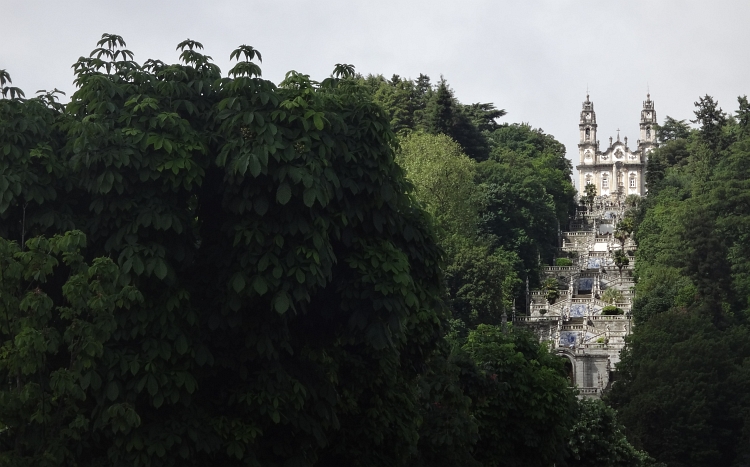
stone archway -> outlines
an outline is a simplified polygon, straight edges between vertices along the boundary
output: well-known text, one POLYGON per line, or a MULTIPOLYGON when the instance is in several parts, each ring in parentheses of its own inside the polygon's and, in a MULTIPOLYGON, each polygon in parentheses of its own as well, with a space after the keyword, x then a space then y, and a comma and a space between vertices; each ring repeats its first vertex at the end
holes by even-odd
POLYGON ((575 367, 576 369, 574 355, 568 350, 559 349, 557 353, 558 357, 565 359, 565 368, 566 374, 569 380, 572 387, 577 387, 575 367))

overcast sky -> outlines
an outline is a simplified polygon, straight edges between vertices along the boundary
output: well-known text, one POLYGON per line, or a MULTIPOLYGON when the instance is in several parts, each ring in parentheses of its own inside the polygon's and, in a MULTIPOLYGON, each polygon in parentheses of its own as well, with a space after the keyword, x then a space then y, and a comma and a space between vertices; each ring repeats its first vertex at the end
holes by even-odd
POLYGON ((249 44, 262 51, 264 77, 278 83, 288 70, 297 70, 319 81, 329 75, 336 63, 355 64, 357 72, 414 78, 424 72, 435 82, 443 74, 462 103, 492 102, 509 113, 501 122, 526 122, 551 134, 566 145, 569 157, 577 164, 578 116, 588 87, 596 111, 602 145, 620 129, 633 145, 638 137, 639 112, 649 88, 660 122, 667 115, 680 119, 692 118, 693 102, 706 93, 715 97, 725 111, 735 111, 737 95, 750 94, 750 0, 591 0, 585 1, 563 0, 476 0, 448 1, 384 0, 363 2, 355 0, 225 0, 202 1, 132 0, 115 2, 103 0, 0 0, 0 65, 29 96, 39 89, 73 90, 71 65, 82 55, 88 55, 103 32, 122 35, 139 63, 151 58, 177 62, 176 44, 187 38, 198 40, 225 73, 229 68, 228 55, 239 44, 249 44))

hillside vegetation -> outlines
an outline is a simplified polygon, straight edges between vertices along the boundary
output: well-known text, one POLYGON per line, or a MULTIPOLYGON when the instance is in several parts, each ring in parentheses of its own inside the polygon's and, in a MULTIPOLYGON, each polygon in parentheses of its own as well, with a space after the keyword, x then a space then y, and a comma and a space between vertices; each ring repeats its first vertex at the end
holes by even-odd
POLYGON ((120 36, 104 34, 96 49, 74 65, 77 89, 67 105, 60 104, 54 91, 27 99, 0 69, 0 372, 0 463, 15 466, 190 465, 301 466, 642 466, 653 462, 627 442, 612 410, 599 402, 579 403, 559 360, 542 344, 505 323, 524 280, 537 281, 540 263, 552 260, 558 226, 574 208, 569 164, 559 141, 530 125, 496 123, 502 112, 490 104, 460 105, 444 80, 434 87, 424 75, 414 81, 356 76, 351 65, 337 65, 331 77, 318 81, 292 71, 279 86, 261 78, 259 51, 243 45, 230 54, 237 63, 224 77, 195 40, 180 43, 180 63, 136 62, 120 36))
POLYGON ((750 396, 747 390, 750 379, 750 307, 750 109, 747 98, 739 98, 739 109, 732 115, 726 114, 709 95, 696 102, 695 121, 698 129, 691 129, 686 122, 667 117, 659 132, 662 146, 652 154, 648 169, 648 195, 640 208, 636 231, 638 246, 636 269, 638 281, 633 313, 636 325, 632 339, 618 367, 619 377, 609 400, 619 412, 631 440, 671 467, 740 466, 750 463, 750 396))

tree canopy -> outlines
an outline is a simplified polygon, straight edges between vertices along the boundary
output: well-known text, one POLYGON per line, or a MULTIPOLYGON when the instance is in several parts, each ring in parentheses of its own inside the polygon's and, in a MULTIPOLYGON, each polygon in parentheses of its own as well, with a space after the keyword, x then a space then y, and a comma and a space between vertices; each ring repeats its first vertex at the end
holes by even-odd
POLYGON ((611 401, 618 410, 631 440, 668 466, 746 465, 748 457, 747 431, 750 427, 747 417, 749 402, 745 394, 750 351, 747 346, 749 303, 747 236, 747 185, 750 148, 745 130, 746 98, 739 97, 740 108, 734 116, 725 114, 711 96, 705 96, 696 101, 695 122, 700 128, 690 130, 684 122, 668 118, 661 131, 664 144, 653 152, 649 164, 649 194, 635 210, 635 238, 639 244, 635 269, 638 279, 633 310, 636 326, 618 369, 620 376, 612 391, 611 401))
MULTIPOLYGON (((340 64, 321 82, 291 70, 278 86, 261 77, 261 52, 244 44, 229 54, 235 64, 225 76, 193 39, 179 43, 180 63, 168 64, 154 59, 138 62, 121 37, 105 33, 94 51, 74 64, 76 91, 63 106, 54 90, 27 99, 0 69, 0 372, 7 383, 0 390, 0 463, 17 466, 99 465, 394 466, 563 465, 572 453, 592 448, 594 440, 570 440, 580 408, 561 361, 534 337, 506 323, 523 279, 535 280, 540 266, 554 256, 557 228, 574 207, 570 165, 561 144, 538 128, 495 121, 506 113, 489 103, 461 104, 443 78, 434 86, 424 74, 414 80, 356 75, 352 65, 340 64)), ((612 435, 610 448, 624 443, 612 435)))
MULTIPOLYGON (((64 353, 19 373, 8 365, 4 374, 18 383, 2 391, 5 398, 28 394, 25 405, 5 405, 3 454, 15 465, 98 464, 198 465, 239 462, 252 466, 284 462, 309 463, 338 460, 349 465, 375 465, 408 460, 419 433, 419 396, 413 389, 441 329, 439 253, 424 212, 410 199, 402 170, 394 164, 393 137, 383 112, 352 79, 351 67, 338 65, 333 77, 319 83, 292 71, 278 87, 260 78, 260 53, 245 45, 231 53, 237 63, 225 78, 195 40, 180 43, 182 64, 169 65, 153 59, 138 65, 119 36, 105 35, 94 52, 75 63, 77 90, 65 108, 56 104, 51 94, 27 100, 15 98, 0 101, 1 149, 0 186, 2 237, 14 241, 12 248, 33 248, 27 239, 77 228, 85 233, 87 258, 110 258, 119 270, 118 283, 131 284, 143 298, 137 307, 117 309, 110 327, 92 336, 97 346, 79 373, 68 373, 64 388, 52 376, 64 353), (60 407, 75 407, 76 414, 51 420, 50 400, 64 390, 60 407), (23 416, 36 406, 39 417, 23 416)), ((70 307, 65 268, 45 283, 27 271, 15 288, 38 291, 53 301, 37 313, 70 307)), ((45 325, 29 322, 11 302, 3 306, 18 322, 2 329, 11 361, 22 358, 19 336, 45 325)), ((59 336, 82 331, 78 319, 51 321, 59 336)))

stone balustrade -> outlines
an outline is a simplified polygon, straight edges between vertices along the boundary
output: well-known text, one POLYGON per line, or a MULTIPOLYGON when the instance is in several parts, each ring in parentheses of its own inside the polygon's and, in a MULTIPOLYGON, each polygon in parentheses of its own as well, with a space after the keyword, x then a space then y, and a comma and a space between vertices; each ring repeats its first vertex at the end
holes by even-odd
POLYGON ((544 268, 545 272, 573 272, 579 269, 574 266, 545 266, 544 268))
POLYGON ((631 320, 631 317, 627 315, 594 315, 593 317, 592 315, 592 320, 597 321, 612 321, 631 320))

